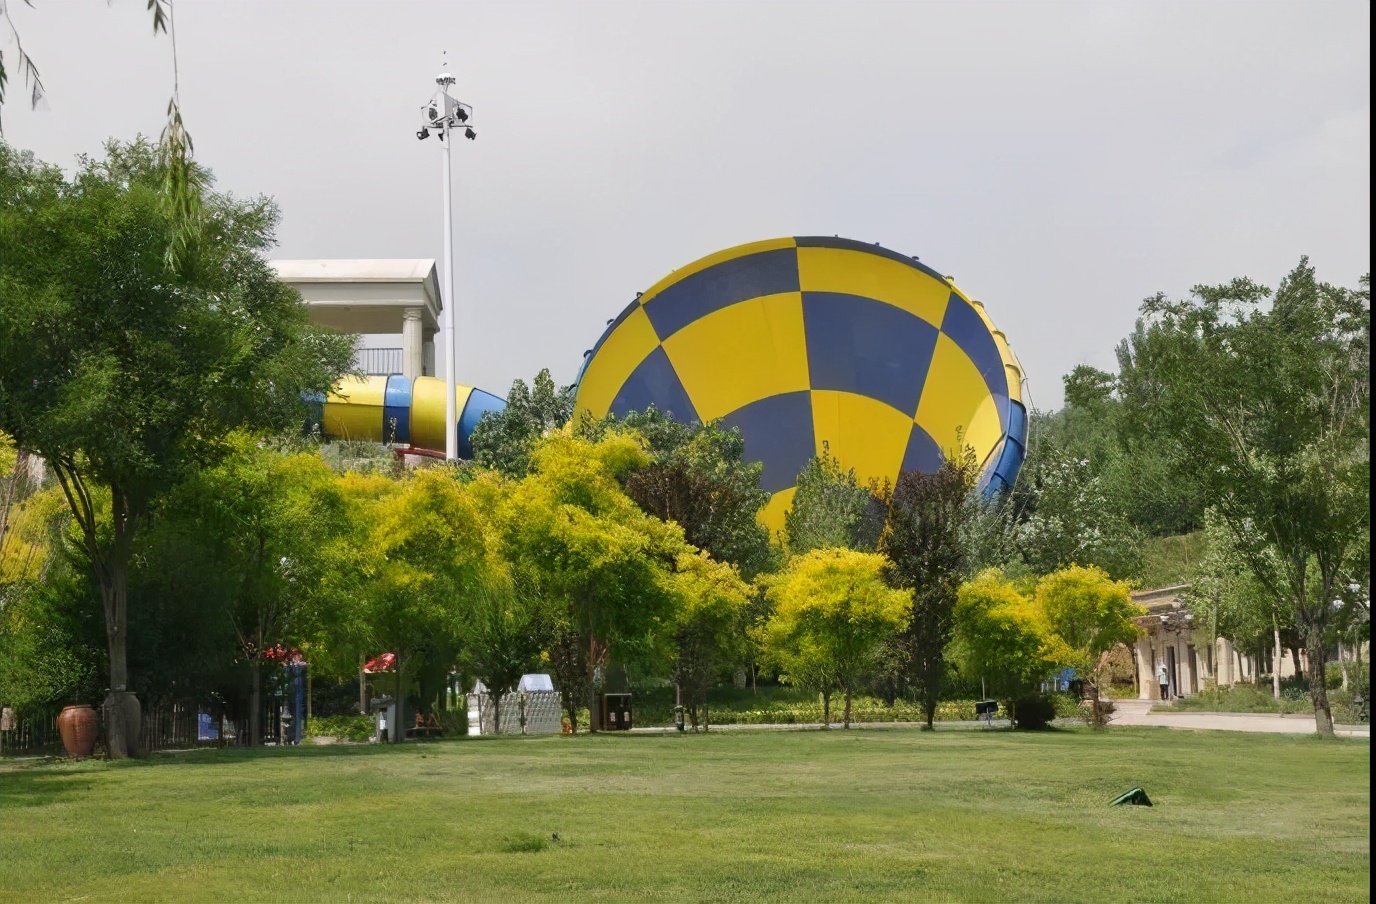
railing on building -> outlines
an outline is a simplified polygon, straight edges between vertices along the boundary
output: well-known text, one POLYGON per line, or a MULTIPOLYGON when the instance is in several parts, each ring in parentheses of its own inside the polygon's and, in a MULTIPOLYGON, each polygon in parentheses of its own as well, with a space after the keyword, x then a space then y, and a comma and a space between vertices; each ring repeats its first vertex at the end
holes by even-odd
POLYGON ((355 355, 355 363, 358 369, 369 375, 398 375, 403 373, 402 360, 402 348, 365 348, 357 349, 355 355))

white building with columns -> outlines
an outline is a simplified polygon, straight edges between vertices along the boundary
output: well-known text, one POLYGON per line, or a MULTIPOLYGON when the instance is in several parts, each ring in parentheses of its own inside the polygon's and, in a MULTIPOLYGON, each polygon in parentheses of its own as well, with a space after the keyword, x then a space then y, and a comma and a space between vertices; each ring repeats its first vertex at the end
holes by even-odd
MULTIPOLYGON (((1157 667, 1164 663, 1167 670, 1168 696, 1172 699, 1196 694, 1207 685, 1230 686, 1244 681, 1256 683, 1270 673, 1268 663, 1258 663, 1253 656, 1243 654, 1225 637, 1210 638, 1197 636, 1191 615, 1182 599, 1190 584, 1133 592, 1133 601, 1146 608, 1147 613, 1135 619, 1141 633, 1133 649, 1139 698, 1143 700, 1162 700, 1157 667)), ((1295 676, 1296 670, 1291 651, 1287 649, 1281 652, 1279 667, 1281 678, 1295 676)), ((1301 668, 1307 673, 1305 654, 1301 650, 1301 668)))
POLYGON ((363 372, 382 375, 399 374, 409 377, 437 375, 434 336, 438 331, 443 304, 434 259, 329 259, 321 260, 276 260, 270 262, 281 280, 299 291, 314 321, 342 332, 360 334, 356 361, 363 372))

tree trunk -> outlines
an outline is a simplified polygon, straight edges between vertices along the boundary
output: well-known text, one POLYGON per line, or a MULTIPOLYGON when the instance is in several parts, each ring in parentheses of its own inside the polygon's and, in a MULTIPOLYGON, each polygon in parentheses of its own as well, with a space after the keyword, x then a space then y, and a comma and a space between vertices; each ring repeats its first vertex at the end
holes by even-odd
MULTIPOLYGON (((95 568, 99 577, 106 624, 109 664, 110 690, 105 702, 105 724, 108 755, 113 759, 140 756, 141 706, 136 696, 128 690, 127 647, 127 571, 116 549, 112 549, 107 568, 95 568)), ((122 545, 117 538, 115 547, 122 545)))
POLYGON ((824 710, 824 729, 829 730, 830 726, 829 710, 830 694, 829 690, 822 691, 824 710))
MULTIPOLYGON (((1300 656, 1301 647, 1296 646, 1291 648, 1292 655, 1294 663, 1295 675, 1297 679, 1303 680, 1305 675, 1300 656)), ((1310 667, 1312 673, 1313 664, 1311 660, 1310 667)))
MULTIPOLYGON (((1273 657, 1272 676, 1273 698, 1279 700, 1281 696, 1280 681, 1280 668, 1283 657, 1283 649, 1280 634, 1276 620, 1273 615, 1274 652, 1273 657)), ((1298 667, 1298 659, 1295 666, 1298 667)))
POLYGON ((394 724, 391 730, 391 743, 401 743, 405 735, 405 712, 403 672, 403 655, 398 651, 395 655, 394 665, 395 673, 395 711, 394 724))
POLYGON ((366 662, 366 656, 360 655, 360 662, 358 675, 359 681, 359 708, 360 714, 367 714, 369 709, 366 688, 366 675, 364 669, 366 662))
POLYGON ((843 727, 847 731, 850 727, 852 693, 848 686, 844 692, 843 727))
POLYGON ((1325 656, 1321 627, 1311 624, 1305 630, 1306 648, 1309 660, 1309 690, 1315 713, 1316 731, 1320 736, 1333 737, 1334 733, 1332 718, 1327 695, 1325 678, 1326 674, 1325 656))
POLYGON ((1340 640, 1338 643, 1338 659, 1342 677, 1342 690, 1348 690, 1349 686, 1349 673, 1347 659, 1344 655, 1344 645, 1340 640))
POLYGON ((261 695, 262 673, 261 660, 255 657, 251 664, 252 671, 251 682, 249 733, 249 745, 255 747, 262 745, 262 716, 261 695))
POLYGON ((589 635, 588 639, 587 682, 587 703, 589 710, 589 733, 597 733, 602 727, 600 723, 600 714, 596 704, 596 664, 597 660, 596 651, 596 640, 589 635))
POLYGON ((493 735, 499 735, 501 731, 500 726, 500 693, 490 688, 489 689, 489 696, 492 703, 493 713, 493 735))

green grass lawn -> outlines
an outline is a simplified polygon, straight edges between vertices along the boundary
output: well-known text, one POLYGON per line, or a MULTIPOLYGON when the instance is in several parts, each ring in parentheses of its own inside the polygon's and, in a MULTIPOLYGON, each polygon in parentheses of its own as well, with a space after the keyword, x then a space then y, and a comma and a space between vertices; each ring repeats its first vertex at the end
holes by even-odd
POLYGON ((136 763, 0 764, 0 900, 321 901, 462 900, 500 901, 691 900, 1247 901, 1368 900, 1369 743, 1301 737, 1123 728, 1030 733, 872 728, 847 732, 734 730, 704 735, 652 734, 456 740, 382 748, 370 746, 175 753, 136 763), (1138 784, 1157 806, 1109 808, 1108 800, 1138 784))

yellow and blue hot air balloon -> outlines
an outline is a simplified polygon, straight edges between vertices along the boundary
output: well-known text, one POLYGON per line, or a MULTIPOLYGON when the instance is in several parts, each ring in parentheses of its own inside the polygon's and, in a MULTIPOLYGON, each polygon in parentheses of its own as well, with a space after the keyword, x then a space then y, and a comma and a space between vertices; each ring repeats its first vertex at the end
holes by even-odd
POLYGON ((742 432, 746 457, 763 463, 762 487, 773 495, 761 519, 777 530, 790 506, 798 473, 825 446, 862 480, 895 481, 901 470, 933 471, 962 445, 972 447, 981 465, 981 486, 990 494, 1012 486, 1023 459, 1027 428, 1019 366, 1002 333, 996 329, 980 303, 969 298, 948 279, 915 259, 878 246, 839 238, 789 237, 742 245, 705 257, 668 275, 639 296, 612 321, 585 360, 577 381, 576 411, 598 417, 656 407, 685 422, 717 420, 742 432))

